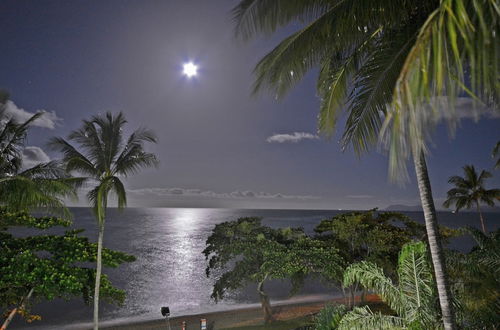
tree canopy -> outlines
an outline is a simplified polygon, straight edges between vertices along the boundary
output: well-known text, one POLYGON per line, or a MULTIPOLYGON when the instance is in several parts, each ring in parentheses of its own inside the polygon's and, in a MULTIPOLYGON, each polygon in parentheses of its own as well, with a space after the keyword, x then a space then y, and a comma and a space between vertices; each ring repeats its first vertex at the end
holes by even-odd
POLYGON ((314 240, 306 236, 303 230, 299 228, 291 228, 275 229, 261 225, 261 218, 239 218, 238 220, 226 222, 216 225, 206 243, 206 248, 203 252, 209 262, 206 271, 207 276, 215 275, 216 279, 211 297, 217 301, 224 298, 228 291, 239 289, 250 283, 258 283, 257 288, 265 315, 266 321, 272 321, 272 312, 267 295, 263 289, 264 281, 272 279, 292 279, 293 292, 300 287, 305 275, 312 273, 322 273, 329 277, 340 277, 343 266, 343 262, 337 250, 320 241, 314 240))
MULTIPOLYGON (((85 265, 91 262, 95 262, 97 249, 95 243, 89 242, 88 238, 81 236, 82 230, 74 229, 65 231, 62 235, 46 234, 44 230, 56 227, 67 227, 72 224, 69 220, 51 216, 36 217, 24 212, 12 212, 0 207, 0 274, 0 307, 4 310, 9 310, 17 307, 29 291, 33 290, 31 302, 42 300, 52 300, 56 298, 68 298, 79 296, 88 304, 93 300, 92 290, 95 279, 95 269, 85 265), (15 227, 31 228, 30 235, 26 236, 13 235, 7 230, 15 227)), ((134 256, 104 248, 103 255, 103 264, 108 267, 116 267, 125 262, 130 262, 135 260, 134 256)), ((110 303, 122 303, 125 296, 124 292, 114 287, 105 275, 101 282, 101 294, 110 303)), ((21 315, 30 315, 21 310, 21 315)))

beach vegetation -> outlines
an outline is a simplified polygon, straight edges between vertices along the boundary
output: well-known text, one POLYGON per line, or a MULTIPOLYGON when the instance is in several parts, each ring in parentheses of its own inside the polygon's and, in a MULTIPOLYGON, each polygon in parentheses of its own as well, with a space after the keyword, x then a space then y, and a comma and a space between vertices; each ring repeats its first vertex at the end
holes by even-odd
MULTIPOLYGON (((54 228, 66 228, 71 225, 71 221, 60 217, 44 216, 35 217, 24 211, 14 212, 2 207, 0 213, 0 307, 6 317, 2 329, 6 328, 16 315, 20 315, 28 321, 38 320, 42 317, 30 313, 31 306, 42 300, 52 300, 56 298, 67 299, 80 296, 86 304, 91 302, 95 279, 95 268, 87 266, 96 261, 97 246, 85 237, 80 235, 84 231, 77 229, 69 229, 60 235, 49 231, 54 228), (18 235, 11 234, 12 229, 17 230, 18 235)), ((100 287, 101 295, 107 302, 121 304, 126 294, 112 285, 108 277, 104 275, 101 280, 100 287)), ((120 252, 107 249, 103 249, 103 264, 107 267, 116 267, 125 262, 130 262, 136 260, 133 256, 120 252)))
POLYGON ((6 112, 6 107, 10 97, 7 92, 0 90, 0 205, 11 210, 43 209, 58 213, 66 217, 71 217, 63 202, 63 198, 76 199, 76 190, 82 183, 81 179, 72 177, 66 172, 59 162, 55 161, 44 162, 28 168, 23 163, 23 153, 28 132, 34 122, 44 117, 44 112, 39 112, 21 123, 6 112))
POLYGON ((483 170, 478 174, 474 166, 472 165, 467 165, 463 167, 464 176, 451 176, 447 182, 455 186, 447 192, 447 198, 443 205, 444 207, 448 208, 453 205, 456 212, 462 209, 469 209, 475 206, 479 215, 481 226, 483 233, 487 233, 487 232, 480 206, 483 203, 491 206, 495 206, 495 200, 500 199, 500 189, 485 189, 485 180, 493 176, 490 172, 483 170))
MULTIPOLYGON (((324 240, 337 249, 343 258, 346 266, 363 261, 371 262, 382 268, 391 278, 396 279, 396 273, 398 256, 403 246, 411 241, 425 239, 426 234, 425 226, 398 212, 378 212, 376 208, 368 211, 359 211, 339 214, 329 219, 322 220, 315 228, 315 232, 319 234, 318 239, 324 240)), ((354 304, 355 295, 359 290, 357 282, 351 287, 345 287, 339 282, 345 296, 346 304, 352 308, 354 304)), ((441 237, 447 242, 449 238, 460 235, 459 231, 446 227, 440 226, 441 237)), ((364 298, 364 290, 361 298, 364 298)))
POLYGON ((397 274, 396 282, 388 276, 381 267, 370 261, 363 261, 350 265, 344 273, 343 282, 345 286, 350 286, 357 282, 365 288, 377 294, 390 308, 393 313, 383 313, 379 311, 374 311, 367 305, 357 306, 349 310, 341 306, 331 307, 322 312, 321 316, 316 318, 316 329, 441 329, 441 316, 438 309, 439 304, 431 265, 429 261, 427 248, 424 242, 414 242, 403 245, 398 259, 397 274))
POLYGON ((82 127, 69 134, 68 139, 56 137, 50 141, 50 145, 63 154, 63 162, 67 172, 75 172, 84 177, 87 184, 94 184, 93 188, 86 194, 97 220, 98 232, 95 288, 93 297, 94 307, 93 328, 98 330, 99 301, 102 264, 103 239, 109 194, 116 196, 118 209, 122 209, 127 204, 126 191, 122 179, 132 174, 136 174, 141 169, 158 165, 158 160, 154 154, 146 151, 144 147, 145 143, 156 143, 156 138, 153 132, 143 128, 135 130, 126 140, 123 135, 124 127, 127 122, 124 116, 121 112, 115 115, 108 112, 104 116, 100 115, 94 116, 89 120, 84 120, 82 127), (71 145, 73 141, 77 146, 71 145))
POLYGON ((343 267, 343 261, 337 250, 324 242, 307 237, 301 228, 291 228, 275 229, 261 225, 261 218, 241 218, 235 221, 226 222, 216 225, 206 242, 206 247, 203 252, 208 262, 205 275, 215 277, 215 282, 211 297, 216 301, 223 299, 229 291, 237 290, 251 283, 256 283, 259 296, 266 324, 274 320, 272 308, 269 297, 264 288, 266 281, 274 279, 290 279, 292 284, 292 293, 296 292, 301 286, 307 274, 321 274, 331 278, 341 278, 343 267))
POLYGON ((500 229, 486 234, 479 230, 468 226, 465 230, 475 241, 476 245, 467 253, 461 253, 457 251, 447 251, 447 261, 449 265, 451 282, 454 295, 458 298, 461 303, 461 308, 458 315, 464 328, 471 329, 495 329, 500 323, 500 229))
POLYGON ((270 34, 294 23, 299 29, 281 41, 277 46, 261 59, 255 68, 254 93, 267 89, 277 98, 283 98, 311 69, 319 68, 317 87, 320 103, 318 122, 319 132, 331 137, 342 112, 346 112, 347 118, 342 140, 344 149, 351 145, 358 154, 364 152, 380 142, 388 152, 390 177, 405 177, 407 160, 412 156, 420 193, 444 325, 446 329, 456 329, 451 298, 426 162, 427 143, 436 123, 447 119, 452 132, 459 118, 456 108, 457 99, 465 94, 472 103, 486 105, 498 104, 500 97, 500 86, 496 78, 500 75, 498 60, 500 49, 497 40, 500 24, 497 0, 393 1, 360 2, 311 0, 305 1, 284 1, 242 0, 233 10, 237 35, 247 40, 259 34, 270 34))

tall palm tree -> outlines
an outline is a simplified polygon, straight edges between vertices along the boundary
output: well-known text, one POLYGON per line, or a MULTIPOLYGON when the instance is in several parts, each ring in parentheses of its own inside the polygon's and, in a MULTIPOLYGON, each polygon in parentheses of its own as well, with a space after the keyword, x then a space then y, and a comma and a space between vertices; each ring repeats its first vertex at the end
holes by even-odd
POLYGON ((442 205, 448 209, 451 205, 455 205, 455 211, 458 212, 459 210, 464 208, 469 209, 475 205, 479 214, 483 233, 486 233, 486 230, 482 213, 480 207, 480 203, 484 203, 490 206, 494 206, 495 202, 495 199, 500 198, 500 189, 487 189, 484 187, 485 179, 492 177, 490 172, 484 170, 478 175, 473 165, 467 165, 463 167, 464 177, 458 176, 451 176, 447 182, 455 186, 447 192, 447 199, 442 205))
POLYGON ((50 145, 63 153, 63 161, 68 172, 77 172, 86 176, 88 180, 95 182, 95 187, 88 192, 87 196, 92 207, 98 223, 98 243, 96 273, 94 297, 94 329, 98 330, 99 295, 102 261, 103 235, 109 194, 114 193, 117 198, 118 209, 126 206, 126 191, 121 178, 136 173, 142 168, 156 166, 158 162, 155 155, 144 150, 144 142, 156 143, 156 138, 151 131, 144 129, 135 130, 125 141, 123 135, 123 128, 126 123, 125 117, 121 112, 115 116, 108 112, 105 116, 95 116, 88 120, 84 120, 81 128, 72 132, 68 137, 68 141, 60 137, 52 138, 50 145), (77 143, 78 148, 73 146, 69 141, 77 143))
POLYGON ((455 328, 441 245, 438 235, 436 215, 425 161, 426 141, 433 124, 442 118, 456 119, 454 101, 463 90, 476 100, 497 103, 500 98, 500 86, 495 82, 500 73, 498 62, 500 47, 494 40, 499 31, 499 11, 495 0, 431 0, 417 1, 382 0, 360 1, 329 0, 241 0, 233 11, 238 35, 246 39, 260 33, 269 34, 286 25, 298 22, 303 27, 285 39, 259 62, 254 70, 256 77, 254 92, 267 88, 278 98, 283 97, 311 68, 320 67, 317 87, 321 102, 318 126, 321 133, 331 135, 341 112, 345 109, 348 115, 342 140, 344 148, 351 144, 359 154, 377 143, 381 132, 389 152, 391 176, 405 172, 406 161, 409 156, 413 157, 420 192, 445 329, 455 328))
POLYGON ((6 92, 0 90, 0 204, 10 209, 17 210, 32 208, 47 208, 60 211, 69 217, 69 213, 64 205, 63 198, 76 197, 75 191, 81 182, 79 178, 72 178, 65 172, 60 163, 53 161, 42 163, 27 169, 23 168, 23 152, 28 131, 32 124, 45 114, 40 112, 32 116, 24 122, 20 123, 6 112, 6 106, 9 96, 6 92))
POLYGON ((500 141, 498 141, 495 146, 492 152, 492 157, 493 159, 497 158, 496 161, 495 165, 495 169, 500 169, 500 141))

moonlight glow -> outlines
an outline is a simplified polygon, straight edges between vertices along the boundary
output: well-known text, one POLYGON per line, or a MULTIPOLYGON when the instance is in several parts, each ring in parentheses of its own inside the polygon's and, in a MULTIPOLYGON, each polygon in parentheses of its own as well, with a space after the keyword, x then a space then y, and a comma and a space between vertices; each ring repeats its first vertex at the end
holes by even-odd
POLYGON ((185 63, 183 66, 183 74, 189 78, 193 77, 197 75, 197 72, 198 66, 191 62, 188 63, 185 63))

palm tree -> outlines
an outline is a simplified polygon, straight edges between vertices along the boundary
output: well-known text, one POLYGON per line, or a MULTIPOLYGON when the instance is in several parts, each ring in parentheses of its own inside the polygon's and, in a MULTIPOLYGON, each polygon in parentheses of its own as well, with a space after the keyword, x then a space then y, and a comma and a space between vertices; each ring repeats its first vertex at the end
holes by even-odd
POLYGON ((500 87, 496 82, 500 69, 497 61, 500 50, 495 37, 498 33, 498 7, 494 0, 441 0, 407 1, 385 0, 363 1, 321 0, 241 0, 233 11, 238 35, 246 39, 260 33, 268 34, 293 22, 298 22, 305 26, 285 39, 259 62, 254 71, 256 75, 254 93, 267 87, 278 98, 283 97, 311 68, 320 67, 317 87, 321 102, 318 126, 321 133, 331 136, 341 111, 346 109, 348 116, 342 140, 344 149, 351 144, 357 153, 364 152, 379 141, 380 136, 389 150, 390 174, 405 173, 406 158, 413 156, 426 224, 427 234, 436 277, 445 329, 455 329, 441 245, 438 235, 436 214, 425 161, 426 139, 435 123, 442 117, 456 119, 454 101, 463 90, 477 100, 481 99, 491 103, 499 103, 500 87))
POLYGON ((108 112, 105 116, 95 116, 88 120, 84 120, 81 128, 72 132, 68 137, 68 141, 73 141, 78 145, 81 152, 66 140, 60 137, 52 138, 50 145, 63 153, 63 161, 68 172, 76 171, 96 183, 95 187, 88 192, 87 196, 92 207, 98 223, 98 244, 96 273, 94 297, 94 329, 98 329, 99 293, 102 262, 103 235, 109 194, 114 193, 117 197, 118 208, 126 207, 126 191, 121 178, 136 173, 142 168, 156 166, 158 162, 155 155, 144 150, 144 142, 156 143, 156 138, 151 131, 144 129, 139 129, 133 132, 125 142, 122 131, 126 121, 122 113, 115 116, 108 112))
POLYGON ((496 159, 495 168, 495 169, 499 169, 500 167, 500 141, 498 141, 495 146, 492 152, 492 158, 494 158, 494 159, 498 157, 498 159, 496 159))
POLYGON ((486 233, 486 230, 482 213, 480 207, 480 202, 485 203, 490 206, 494 206, 495 200, 500 197, 500 189, 485 189, 484 184, 485 179, 492 177, 490 172, 484 170, 478 175, 473 165, 468 165, 463 167, 464 177, 457 176, 453 176, 449 178, 448 182, 456 187, 451 189, 447 193, 447 199, 442 205, 447 208, 454 204, 456 212, 464 208, 469 209, 475 205, 479 214, 483 233, 486 233))
POLYGON ((79 178, 72 178, 65 172, 60 163, 53 161, 42 163, 27 169, 23 169, 23 160, 22 156, 28 131, 32 124, 45 114, 40 112, 32 116, 24 122, 20 123, 6 113, 6 106, 9 96, 6 92, 0 90, 0 204, 14 210, 23 210, 29 208, 47 208, 60 211, 69 217, 69 212, 64 205, 63 198, 77 197, 75 191, 81 182, 79 178))

